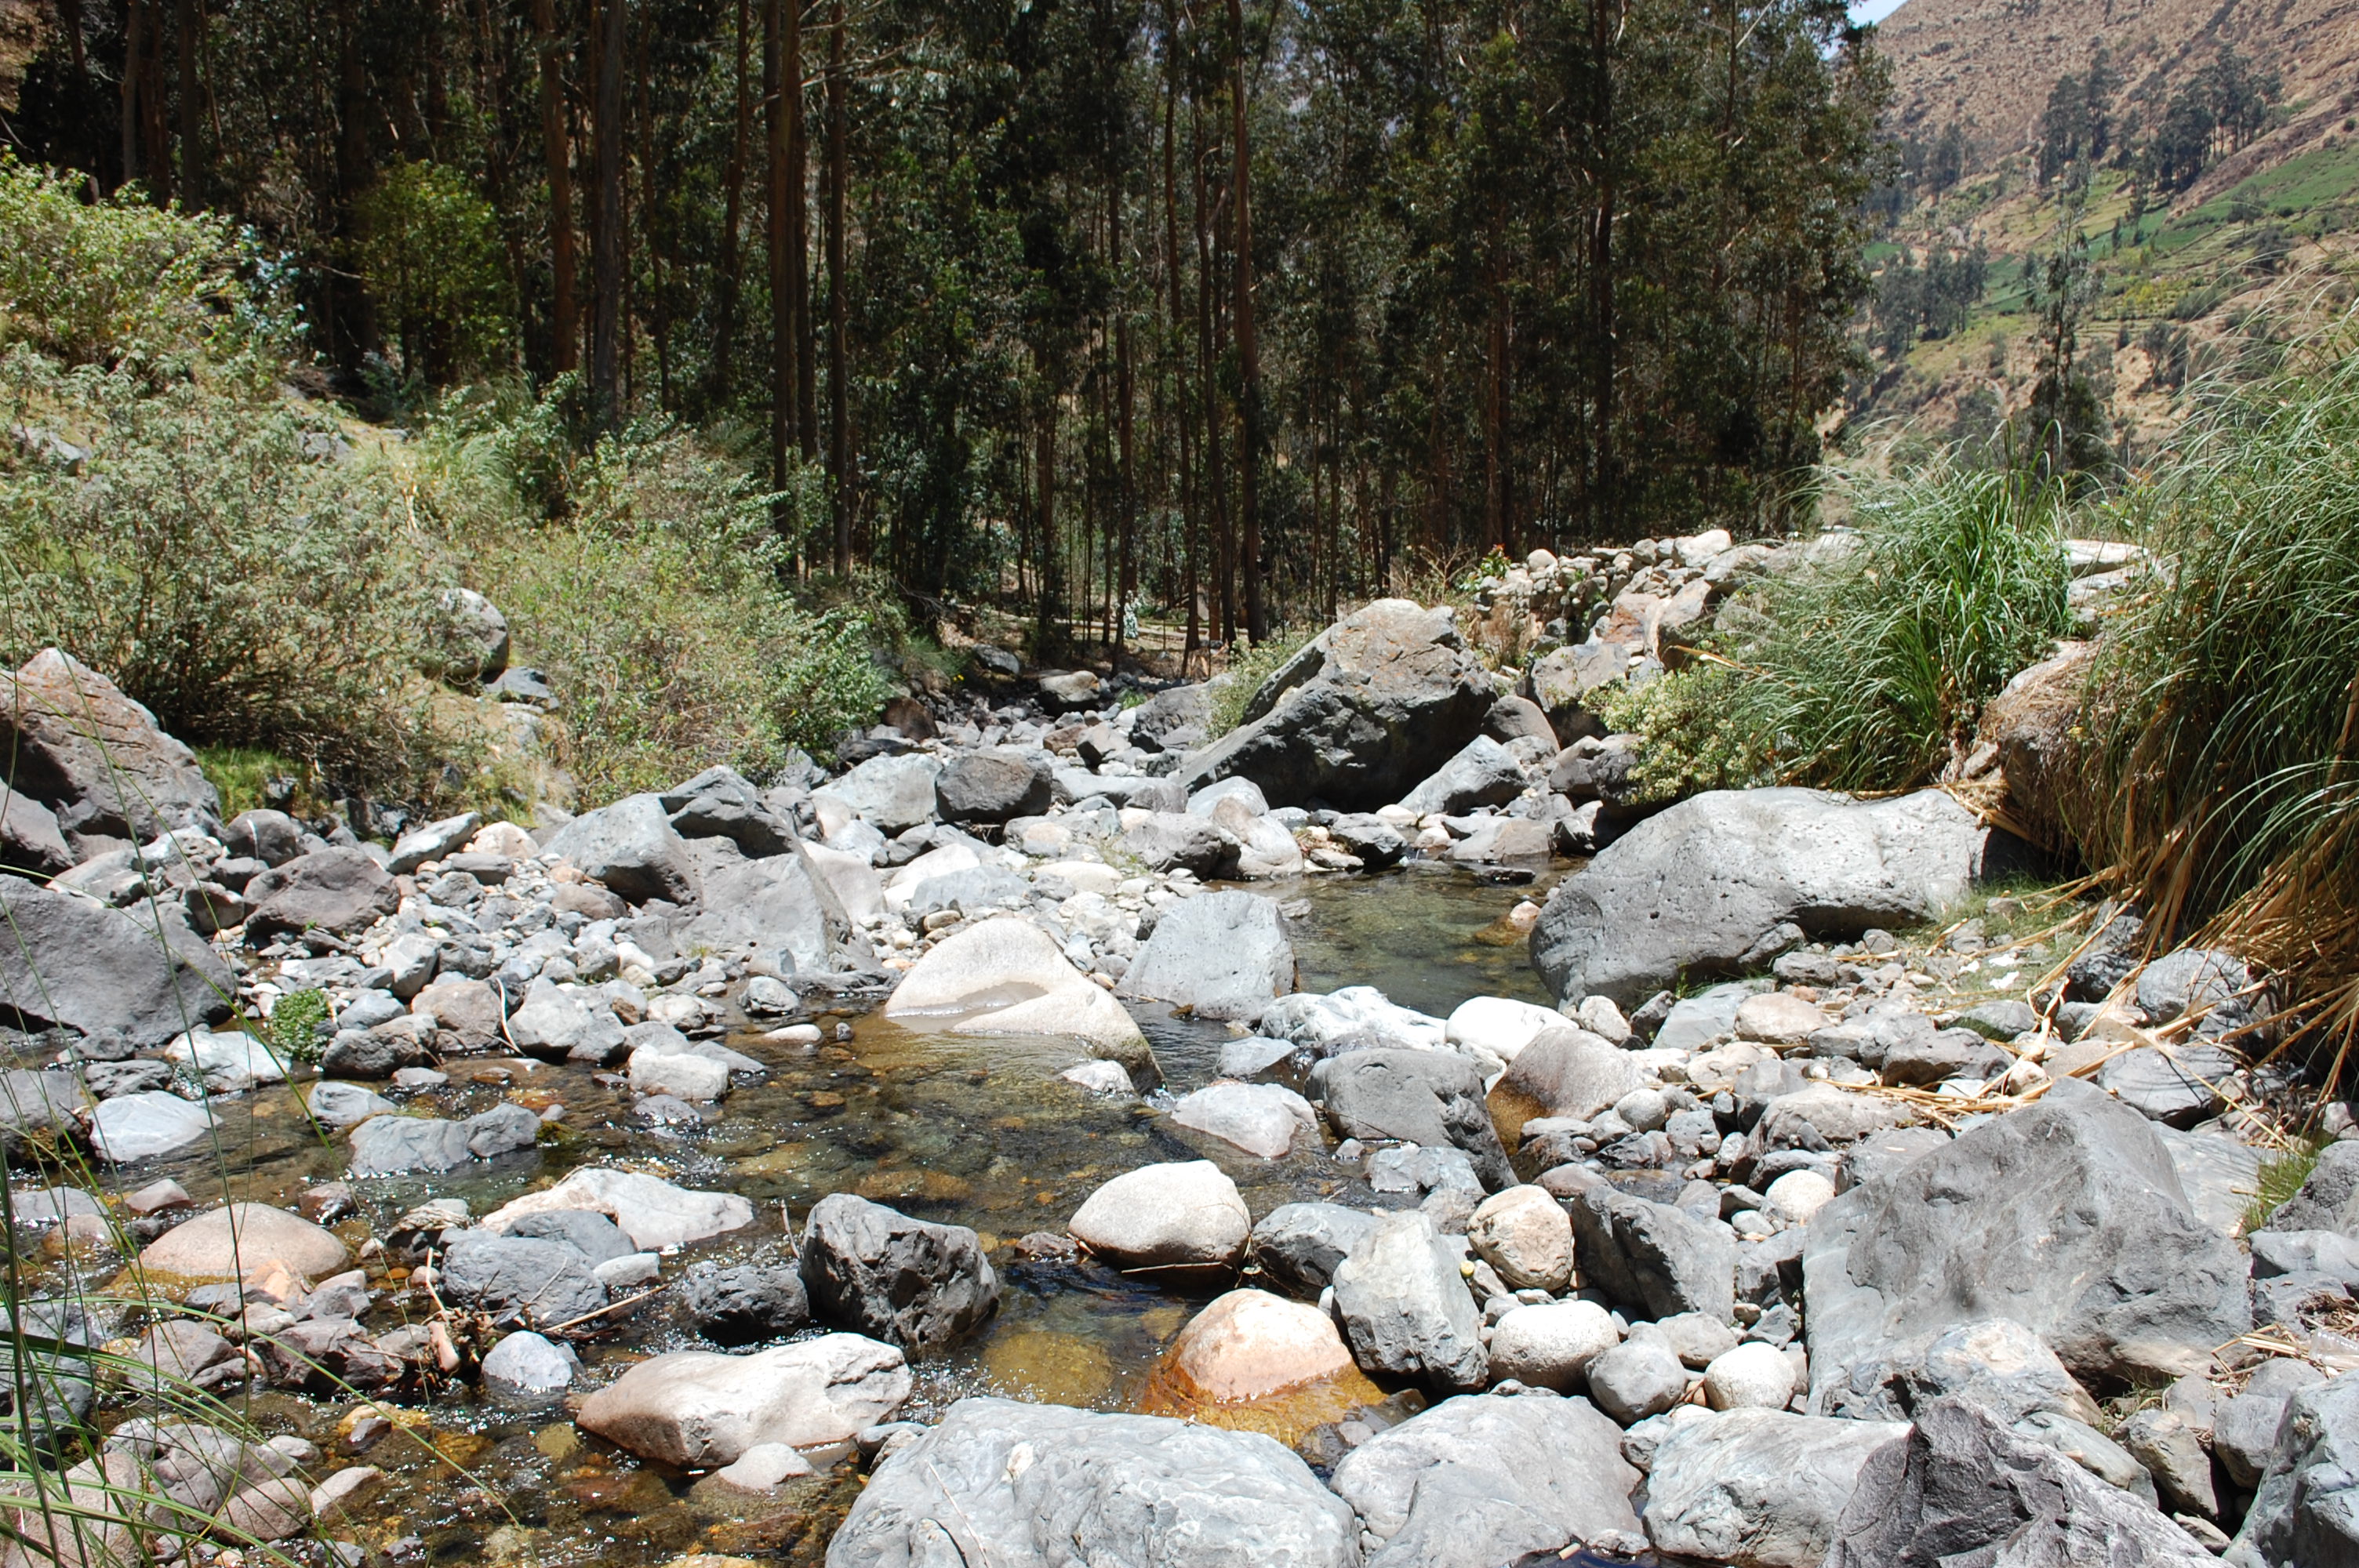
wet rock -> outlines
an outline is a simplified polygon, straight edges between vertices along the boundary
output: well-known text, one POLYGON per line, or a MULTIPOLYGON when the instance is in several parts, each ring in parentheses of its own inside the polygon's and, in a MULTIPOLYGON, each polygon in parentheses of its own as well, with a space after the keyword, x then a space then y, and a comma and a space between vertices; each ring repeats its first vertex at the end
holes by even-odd
POLYGON ((681 905, 696 902, 699 892, 696 867, 686 840, 673 828, 660 796, 642 793, 572 819, 541 847, 550 860, 563 860, 620 897, 637 903, 658 898, 681 905))
POLYGON ((1951 796, 1935 790, 1870 803, 1798 788, 1698 795, 1636 826, 1558 888, 1532 933, 1532 961, 1560 999, 1576 1000, 1595 992, 1631 1007, 1680 977, 1735 972, 1740 959, 1775 926, 1799 921, 1820 935, 1850 935, 1871 925, 1891 925, 1925 920, 1995 866, 1990 830, 1951 796))
POLYGON ((1045 1034, 1075 1036, 1088 1043, 1093 1054, 1121 1062, 1149 1085, 1159 1079, 1136 1024, 1111 996, 1080 974, 1047 934, 1023 915, 1000 915, 969 925, 939 943, 908 971, 885 1007, 885 1016, 909 1028, 936 1027, 964 1034, 1045 1034))
MULTIPOLYGON (((71 1137, 77 1114, 87 1108, 88 1098, 73 1073, 8 1068, 0 1070, 0 1144, 13 1151, 27 1134, 50 1133, 71 1137)), ((113 1087, 102 1078, 95 1086, 103 1092, 113 1087)))
POLYGON ((486 1230, 470 1230, 448 1238, 439 1288, 451 1300, 476 1306, 502 1323, 523 1319, 546 1327, 571 1322, 607 1304, 607 1290, 593 1275, 590 1260, 566 1242, 498 1235, 486 1230))
POLYGON ((1180 776, 1190 789, 1235 775, 1254 781, 1274 805, 1299 805, 1315 795, 1346 808, 1368 809, 1395 800, 1475 737, 1495 697, 1488 676, 1462 639, 1448 609, 1427 610, 1403 600, 1378 600, 1328 629, 1271 676, 1246 707, 1246 722, 1192 758, 1180 776))
POLYGON ((165 940, 158 940, 158 927, 85 898, 41 888, 15 877, 0 877, 0 920, 9 935, 0 946, 0 1004, 27 1030, 60 1026, 91 1034, 114 1031, 139 1049, 160 1045, 197 1023, 228 1018, 234 982, 220 957, 172 914, 161 916, 165 940))
POLYGON ((1041 756, 1008 751, 984 751, 957 755, 933 780, 937 812, 946 822, 1002 824, 1016 816, 1044 815, 1052 804, 1052 779, 1049 766, 1041 756))
POLYGON ((208 1108, 160 1089, 124 1094, 103 1100, 92 1114, 92 1146, 109 1162, 129 1162, 171 1153, 209 1137, 214 1121, 208 1108))
POLYGON ((669 1095, 684 1101, 711 1103, 725 1098, 730 1087, 730 1071, 724 1065, 690 1052, 668 1052, 653 1046, 642 1046, 631 1053, 628 1063, 629 1084, 634 1093, 644 1095, 669 1095))
POLYGON ((212 1391, 244 1378, 246 1370, 243 1356, 225 1338, 202 1324, 184 1319, 169 1319, 150 1325, 131 1355, 135 1365, 128 1369, 127 1379, 136 1388, 155 1390, 193 1386, 212 1391))
POLYGON ((725 1267, 707 1261, 692 1265, 679 1282, 679 1300, 701 1336, 718 1344, 735 1346, 782 1336, 806 1325, 811 1317, 808 1294, 799 1268, 792 1264, 758 1262, 725 1267))
POLYGON ((1474 1252, 1491 1265, 1510 1290, 1538 1289, 1556 1293, 1566 1289, 1573 1269, 1573 1233, 1565 1211, 1551 1195, 1535 1185, 1512 1186, 1486 1199, 1475 1211, 1466 1231, 1474 1252))
POLYGON ((821 1199, 810 1211, 801 1249, 802 1278, 816 1314, 914 1353, 940 1348, 987 1319, 998 1305, 1000 1283, 973 1228, 921 1221, 853 1195, 837 1193, 821 1199))
POLYGON ((1587 1121, 1641 1087, 1644 1080, 1630 1054, 1610 1045, 1603 1038, 1560 1022, 1537 1034, 1516 1056, 1488 1093, 1487 1110, 1502 1139, 1520 1142, 1523 1125, 1531 1120, 1558 1117, 1587 1121))
POLYGON ((1637 1529, 1629 1497, 1640 1476, 1620 1457, 1620 1433, 1583 1400, 1466 1396, 1451 1399, 1363 1443, 1336 1465, 1332 1486, 1353 1508, 1374 1549, 1365 1560, 1369 1568, 1487 1568, 1637 1529))
MULTIPOLYGON (((403 1068, 421 1065, 430 1058, 428 1050, 414 1035, 401 1033, 373 1031, 341 1031, 328 1044, 321 1057, 321 1071, 347 1078, 386 1079, 403 1068)), ((434 988, 448 990, 455 988, 434 988)))
POLYGON ((274 1260, 309 1279, 322 1279, 343 1269, 347 1255, 344 1243, 329 1231, 293 1214, 263 1205, 240 1203, 190 1218, 150 1243, 140 1254, 139 1266, 149 1272, 190 1278, 234 1280, 274 1260))
POLYGON ((1874 1184, 1854 1189, 1821 1210, 1810 1227, 1804 1260, 1812 1368, 1812 1410, 1877 1414, 1893 1409, 1886 1388, 1901 1366, 1936 1335, 1959 1324, 2001 1314, 2037 1331, 2075 1372, 2113 1376, 2183 1372, 2250 1326, 2245 1260, 2234 1245, 2191 1215, 2167 1152, 2145 1119, 2094 1089, 2063 1079, 2038 1103, 1989 1120, 1874 1184))
POLYGON ((1513 1174, 1484 1098, 1483 1074, 1472 1060, 1451 1053, 1387 1048, 1353 1051, 1319 1063, 1310 1075, 1311 1094, 1341 1137, 1391 1140, 1430 1146, 1456 1147, 1467 1152, 1486 1186, 1495 1189, 1513 1184, 1513 1174))
POLYGON ((1125 1270, 1199 1271, 1234 1268, 1241 1260, 1251 1225, 1249 1214, 1232 1180, 1208 1161, 1145 1165, 1102 1184, 1073 1216, 1069 1227, 1074 1238, 1092 1251, 1125 1270))
POLYGON ((1192 1010, 1198 1018, 1256 1021, 1273 1000, 1294 989, 1295 957, 1275 901, 1239 891, 1219 891, 1189 899, 1166 911, 1144 947, 1132 961, 1116 992, 1122 997, 1163 1001, 1192 1010))
POLYGON ((581 1369, 580 1361, 570 1346, 553 1342, 532 1331, 517 1331, 503 1336, 484 1356, 480 1368, 486 1383, 510 1391, 530 1394, 549 1394, 568 1389, 581 1369))
POLYGON ((1270 1437, 1153 1416, 1120 1415, 991 1399, 966 1399, 956 1403, 938 1426, 896 1445, 879 1465, 829 1549, 832 1568, 901 1568, 905 1564, 989 1562, 996 1568, 1045 1568, 1083 1559, 1099 1568, 1224 1568, 1247 1563, 1288 1564, 1288 1568, 1349 1568, 1359 1563, 1358 1530, 1350 1507, 1321 1486, 1302 1460, 1270 1437))
POLYGON ((261 1085, 286 1081, 287 1065, 263 1040, 243 1033, 213 1033, 198 1029, 175 1039, 165 1050, 164 1057, 201 1081, 209 1093, 227 1095, 245 1093, 261 1085))
POLYGON ((398 906, 399 895, 392 877, 369 856, 357 849, 330 848, 312 851, 262 873, 248 883, 243 893, 249 907, 245 925, 248 940, 256 943, 315 927, 347 935, 363 930, 398 906))
POLYGON ((336 1130, 355 1126, 366 1119, 396 1110, 395 1103, 355 1084, 324 1080, 314 1085, 304 1098, 312 1117, 324 1127, 336 1130))
POLYGON ((862 1430, 891 1417, 908 1399, 912 1382, 901 1350, 851 1333, 829 1335, 740 1357, 699 1351, 671 1352, 634 1365, 616 1381, 592 1394, 580 1408, 579 1424, 636 1455, 689 1469, 727 1465, 759 1444, 781 1444, 800 1449, 849 1441, 862 1430))
POLYGON ((1162 1361, 1158 1376, 1176 1379, 1191 1398, 1217 1402, 1253 1401, 1352 1370, 1353 1360, 1332 1320, 1314 1307, 1256 1290, 1240 1289, 1217 1297, 1183 1327, 1162 1361))
POLYGON ((1658 1338, 1633 1339, 1603 1350, 1589 1362, 1586 1377, 1590 1396, 1611 1419, 1627 1425, 1661 1413, 1685 1399, 1689 1385, 1688 1375, 1679 1357, 1658 1338))
POLYGON ((2100 1481, 2054 1450, 2010 1432, 1971 1401, 1945 1398, 1919 1411, 1907 1438, 1867 1455, 1824 1559, 1829 1568, 1936 1568, 1937 1564, 1977 1560, 2025 1564, 2025 1568, 2070 1568, 2096 1562, 2125 1568, 2200 1568, 2212 1558, 2188 1532, 2149 1505, 2100 1481))
MULTIPOLYGON (((1813 1568, 1826 1559, 1831 1544, 1850 1521, 1855 1489, 1865 1491, 1862 1467, 1908 1435, 1906 1424, 1842 1421, 1761 1410, 1734 1410, 1674 1424, 1657 1448, 1648 1477, 1644 1521, 1656 1550, 1750 1568, 1813 1568)), ((1878 1568, 1891 1568, 1893 1559, 1881 1559, 1878 1568)))
POLYGON ((1331 1283, 1334 1270, 1352 1250, 1373 1235, 1380 1220, 1368 1211, 1326 1203, 1297 1203, 1281 1206, 1264 1217, 1251 1231, 1252 1258, 1265 1278, 1278 1288, 1306 1298, 1315 1298, 1331 1283))
POLYGON ((633 1248, 614 1224, 603 1215, 585 1210, 557 1210, 520 1217, 506 1227, 506 1234, 517 1238, 562 1241, 580 1250, 593 1267, 634 1255, 633 1248))
POLYGON ((1570 1393, 1586 1388, 1590 1366, 1621 1341, 1611 1315, 1594 1302, 1574 1301, 1519 1305, 1509 1310, 1495 1323, 1488 1349, 1492 1377, 1570 1393))
POLYGON ((1603 1186, 1587 1190, 1571 1200, 1569 1208, 1584 1276, 1614 1300, 1656 1319, 1695 1311, 1723 1323, 1734 1313, 1736 1248, 1734 1233, 1718 1221, 1701 1219, 1680 1209, 1603 1186))
POLYGON ((542 1127, 538 1114, 521 1105, 507 1102, 462 1122, 466 1134, 468 1153, 480 1160, 534 1148, 542 1127))
POLYGON ((1280 1086, 1216 1083, 1182 1098, 1173 1108, 1173 1123, 1209 1135, 1264 1159, 1280 1159, 1296 1147, 1316 1148, 1319 1137, 1317 1115, 1303 1097, 1280 1086))
POLYGON ((1487 1357, 1480 1337, 1480 1317, 1461 1271, 1459 1251, 1438 1233, 1430 1217, 1419 1211, 1390 1215, 1335 1268, 1332 1278, 1334 1306, 1358 1364, 1370 1374, 1394 1377, 1450 1391, 1479 1389, 1486 1382, 1487 1357))
POLYGON ((586 1167, 575 1170, 555 1186, 518 1197, 484 1217, 484 1228, 499 1234, 523 1216, 569 1209, 585 1209, 609 1216, 636 1249, 660 1251, 744 1227, 753 1221, 752 1204, 736 1194, 684 1189, 640 1173, 586 1167))
POLYGON ((53 647, 43 649, 11 676, 0 676, 0 758, 5 762, 5 781, 13 794, 41 805, 66 836, 108 836, 145 843, 169 830, 197 825, 218 815, 220 800, 189 748, 161 730, 150 713, 102 674, 53 647))
POLYGON ((470 1159, 467 1129, 460 1123, 436 1119, 397 1116, 377 1116, 353 1128, 350 1135, 353 1155, 346 1173, 354 1178, 415 1172, 443 1173, 464 1166, 470 1159))

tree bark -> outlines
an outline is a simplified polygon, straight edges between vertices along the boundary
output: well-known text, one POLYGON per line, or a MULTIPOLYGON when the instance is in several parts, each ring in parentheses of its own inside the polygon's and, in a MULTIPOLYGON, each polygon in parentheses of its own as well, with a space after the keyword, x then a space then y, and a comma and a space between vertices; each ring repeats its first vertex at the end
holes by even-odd
POLYGON ((147 20, 145 0, 126 0, 125 26, 125 59, 119 83, 122 173, 124 184, 138 179, 142 171, 140 91, 147 20))
POLYGON ((717 278, 716 343, 708 378, 707 397, 714 405, 725 404, 731 392, 739 298, 740 243, 744 184, 751 135, 752 99, 749 81, 751 0, 736 0, 736 27, 734 71, 734 112, 731 149, 724 174, 724 220, 717 278))
POLYGON ((847 207, 848 150, 845 8, 842 0, 832 0, 830 60, 827 88, 828 192, 825 243, 828 272, 830 429, 829 434, 829 475, 835 571, 840 575, 849 573, 852 557, 852 527, 849 406, 847 378, 847 294, 845 283, 845 232, 847 207))
POLYGON ((551 369, 559 374, 576 369, 579 363, 580 329, 576 270, 574 209, 567 112, 561 73, 563 45, 557 33, 553 0, 534 0, 545 164, 549 194, 549 215, 552 279, 551 369))
POLYGON ((818 457, 817 352, 812 300, 814 283, 810 268, 809 138, 802 76, 802 16, 799 0, 789 0, 789 54, 791 91, 788 99, 789 207, 788 260, 790 279, 791 329, 794 339, 796 440, 802 460, 808 463, 818 457))
POLYGON ((1253 294, 1250 152, 1247 126, 1244 23, 1241 0, 1226 0, 1232 40, 1233 199, 1235 237, 1234 275, 1234 331, 1238 352, 1241 431, 1239 506, 1247 633, 1256 644, 1264 641, 1269 631, 1263 591, 1262 550, 1258 481, 1264 445, 1262 398, 1253 294))
MULTIPOLYGON (((767 107, 766 241, 771 307, 771 438, 774 488, 788 491, 795 469, 799 386, 797 313, 793 301, 799 276, 799 216, 803 196, 791 162, 791 121, 799 119, 800 82, 799 0, 765 0, 765 92, 767 107)), ((799 550, 791 503, 781 500, 774 510, 774 525, 799 550)))
POLYGON ((202 97, 199 83, 198 46, 203 22, 200 0, 176 0, 175 14, 179 103, 178 107, 181 194, 183 205, 194 211, 204 208, 209 182, 201 132, 202 97))
POLYGON ((626 0, 599 0, 598 58, 593 150, 597 199, 592 241, 594 299, 592 327, 591 370, 597 420, 602 427, 612 426, 619 418, 619 366, 622 328, 624 185, 623 171, 623 80, 626 0))

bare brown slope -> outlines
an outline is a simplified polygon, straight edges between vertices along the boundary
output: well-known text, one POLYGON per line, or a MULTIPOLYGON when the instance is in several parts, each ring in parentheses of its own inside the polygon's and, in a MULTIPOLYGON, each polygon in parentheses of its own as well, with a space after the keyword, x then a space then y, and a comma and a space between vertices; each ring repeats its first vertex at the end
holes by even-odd
MULTIPOLYGON (((1895 68, 1895 129, 1929 137, 1954 120, 1969 134, 1973 168, 1986 168, 2032 146, 2049 93, 2060 75, 2084 70, 2102 44, 2123 83, 2115 101, 2115 121, 2138 135, 2184 79, 2225 44, 2281 75, 2293 118, 2328 123, 2356 106, 2352 89, 2359 81, 2359 0, 1908 0, 1879 27, 1879 43, 1895 68)), ((2268 137, 2272 163, 2311 137, 2268 137)))

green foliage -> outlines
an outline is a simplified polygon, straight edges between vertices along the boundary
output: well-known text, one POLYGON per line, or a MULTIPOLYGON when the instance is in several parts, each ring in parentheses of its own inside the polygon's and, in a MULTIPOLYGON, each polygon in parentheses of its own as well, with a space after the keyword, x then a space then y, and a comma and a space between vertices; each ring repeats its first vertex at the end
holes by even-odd
POLYGON ((133 187, 94 204, 84 202, 74 189, 0 152, 0 312, 13 334, 71 364, 147 363, 195 351, 250 301, 236 276, 244 259, 234 228, 222 218, 157 210, 133 187))
POLYGON ((248 810, 269 806, 268 785, 273 779, 302 777, 303 764, 289 757, 262 747, 209 744, 196 748, 200 769, 221 795, 223 817, 226 820, 248 810))
POLYGON ((409 666, 437 581, 419 559, 400 489, 380 467, 364 460, 316 461, 304 456, 305 426, 279 399, 254 400, 189 379, 150 390, 126 370, 65 369, 20 347, 0 362, 0 406, 12 424, 37 406, 92 448, 79 470, 0 448, 0 657, 12 665, 53 643, 106 673, 190 743, 269 747, 316 769, 376 784, 396 799, 410 792, 449 739, 437 734, 409 666))
POLYGON ((1277 632, 1258 645, 1241 636, 1227 671, 1212 684, 1207 727, 1207 739, 1215 740, 1242 725, 1262 686, 1312 639, 1319 628, 1305 628, 1277 632))
POLYGON ((1630 781, 1637 803, 1669 802, 1710 790, 1751 787, 1774 781, 1771 757, 1760 734, 1730 721, 1731 711, 1744 703, 1751 677, 1717 663, 1701 662, 1638 687, 1615 688, 1603 703, 1602 716, 1611 731, 1645 736, 1630 781))
POLYGON ((1810 564, 1769 579, 1746 603, 1724 611, 1713 643, 1730 665, 1701 665, 1624 700, 1615 719, 1647 738, 1643 771, 1657 799, 1697 786, 1768 780, 1849 790, 1897 789, 1926 782, 1971 735, 1984 701, 2071 630, 2057 492, 2013 471, 1972 470, 1943 462, 1910 477, 1861 486, 1855 497, 1856 535, 1830 535, 1814 547, 1810 564))
POLYGON ((2321 1137, 2297 1138, 2282 1152, 2262 1160, 2257 1170, 2256 1189, 2244 1212, 2242 1227, 2246 1235, 2264 1227, 2277 1209, 2294 1197, 2310 1176, 2331 1140, 2321 1137))
POLYGON ((439 382, 499 366, 512 352, 514 308, 495 213, 462 170, 437 163, 397 161, 387 167, 360 203, 359 265, 383 313, 383 325, 400 346, 406 370, 439 382))
POLYGON ((297 991, 279 998, 264 1027, 265 1039, 276 1055, 290 1065, 316 1065, 323 1050, 322 1026, 331 1023, 333 1013, 326 994, 315 989, 297 991))

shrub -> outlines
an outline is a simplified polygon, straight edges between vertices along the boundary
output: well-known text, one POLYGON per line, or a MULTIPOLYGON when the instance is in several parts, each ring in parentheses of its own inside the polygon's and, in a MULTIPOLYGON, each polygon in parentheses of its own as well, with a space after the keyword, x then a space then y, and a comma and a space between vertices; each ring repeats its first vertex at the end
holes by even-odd
POLYGON ((495 213, 462 171, 429 162, 397 161, 386 168, 358 206, 363 233, 356 258, 383 312, 385 327, 401 348, 405 371, 439 381, 498 365, 509 357, 512 303, 495 213))
POLYGON ((1241 634, 1226 673, 1212 685, 1207 739, 1217 739, 1242 725, 1261 687, 1317 634, 1318 628, 1308 627, 1275 633, 1257 645, 1241 634))
POLYGON ((368 461, 308 461, 302 425, 278 402, 255 402, 185 379, 151 392, 125 370, 64 369, 20 347, 0 363, 0 401, 17 410, 37 400, 92 447, 80 471, 0 449, 0 657, 15 664, 54 643, 109 675, 173 733, 192 743, 269 748, 397 799, 417 792, 447 739, 435 731, 409 668, 427 606, 440 585, 422 565, 399 489, 368 461))
POLYGON ((1658 680, 1662 692, 1625 700, 1621 717, 1648 737, 1646 767, 1660 788, 1678 788, 1695 778, 1758 779, 1850 790, 1897 790, 1927 782, 1972 735, 1982 705, 2018 670, 2046 655, 2071 628, 2059 492, 2014 471, 1969 470, 1944 460, 1911 477, 1864 486, 1855 494, 1856 535, 1824 537, 1804 567, 1768 579, 1749 602, 1723 613, 1712 645, 1727 664, 1701 665, 1658 680))
POLYGON ((63 183, 0 154, 0 307, 16 335, 73 364, 151 361, 195 351, 224 322, 236 323, 254 303, 237 277, 247 258, 231 224, 214 216, 191 216, 153 207, 135 186, 89 204, 63 183))
POLYGON ((1605 700, 1602 715, 1610 730, 1646 736, 1631 777, 1634 803, 1669 802, 1704 791, 1749 787, 1775 781, 1770 757, 1762 734, 1729 722, 1729 715, 1745 701, 1748 676, 1719 663, 1704 662, 1659 677, 1641 687, 1621 688, 1605 700))

